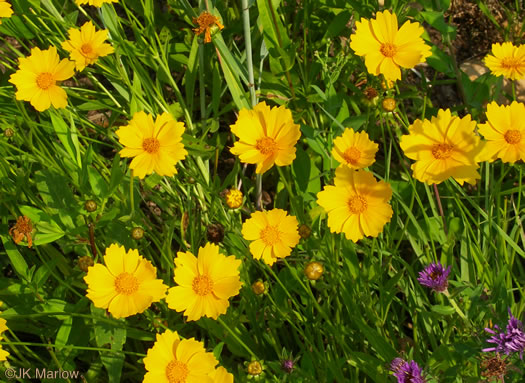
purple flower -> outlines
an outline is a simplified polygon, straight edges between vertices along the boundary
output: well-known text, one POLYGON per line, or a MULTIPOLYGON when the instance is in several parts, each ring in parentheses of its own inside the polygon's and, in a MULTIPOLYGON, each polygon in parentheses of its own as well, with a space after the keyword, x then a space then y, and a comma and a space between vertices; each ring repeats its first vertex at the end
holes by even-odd
POLYGON ((451 265, 446 270, 439 262, 436 264, 432 263, 426 267, 423 271, 420 272, 418 280, 421 285, 428 287, 438 292, 442 292, 446 290, 448 286, 447 278, 451 270, 451 265))
POLYGON ((415 361, 411 360, 409 363, 400 358, 395 358, 391 364, 391 370, 394 372, 394 376, 398 379, 398 383, 424 383, 426 382, 422 375, 422 370, 415 361))
POLYGON ((493 326, 496 331, 485 327, 485 331, 493 335, 487 341, 488 343, 492 343, 496 346, 493 347, 482 349, 483 352, 489 352, 504 353, 507 355, 513 352, 519 352, 521 360, 523 358, 523 354, 525 350, 525 336, 524 327, 521 321, 514 317, 513 316, 509 307, 508 311, 510 317, 505 332, 497 325, 493 326))
POLYGON ((283 371, 287 373, 291 373, 293 371, 294 365, 294 361, 289 359, 288 359, 281 361, 281 367, 283 371))

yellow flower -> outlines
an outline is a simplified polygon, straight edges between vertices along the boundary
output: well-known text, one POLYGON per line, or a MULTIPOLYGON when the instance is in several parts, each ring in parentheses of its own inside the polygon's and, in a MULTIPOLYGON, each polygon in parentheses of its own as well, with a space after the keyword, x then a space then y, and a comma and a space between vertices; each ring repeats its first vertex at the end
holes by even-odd
POLYGON ((144 359, 145 369, 148 371, 144 377, 143 383, 213 383, 215 382, 211 375, 215 373, 215 366, 219 363, 212 353, 206 351, 202 342, 197 341, 193 338, 181 340, 177 332, 167 330, 162 334, 156 334, 156 341, 153 346, 147 351, 147 355, 144 359))
POLYGON ((145 175, 153 173, 153 171, 162 176, 172 176, 177 173, 175 166, 177 162, 184 159, 187 153, 181 141, 183 133, 185 129, 184 123, 175 121, 170 114, 164 113, 156 118, 155 123, 152 116, 142 111, 134 114, 133 118, 128 125, 120 128, 115 134, 119 137, 119 141, 124 147, 120 152, 121 157, 134 157, 130 165, 130 167, 139 178, 143 179, 145 175))
POLYGON ((476 160, 482 147, 479 137, 474 134, 476 122, 471 120, 470 114, 460 118, 456 116, 452 116, 450 110, 438 110, 438 116, 431 119, 422 121, 418 119, 409 127, 409 134, 401 137, 400 145, 407 157, 417 161, 411 166, 414 178, 428 184, 438 184, 451 177, 463 186, 464 181, 473 184, 481 177, 477 171, 479 167, 476 160))
POLYGON ((67 95, 65 91, 57 85, 57 81, 62 81, 68 79, 74 75, 74 63, 66 59, 60 60, 55 46, 43 51, 36 47, 31 49, 31 54, 28 58, 19 58, 19 68, 15 73, 11 75, 9 81, 17 87, 17 91, 15 95, 17 100, 29 101, 34 108, 39 111, 43 111, 47 109, 52 105, 56 108, 65 108, 67 105, 67 95))
POLYGON ((495 76, 503 76, 512 80, 519 80, 525 77, 525 45, 515 46, 509 42, 502 43, 504 44, 496 43, 492 45, 492 55, 487 55, 484 60, 487 67, 492 71, 495 76))
POLYGON ((229 189, 225 194, 226 204, 227 204, 229 208, 234 209, 238 208, 242 205, 243 201, 243 194, 240 190, 234 189, 229 189))
MULTIPOLYGON (((0 339, 4 338, 2 333, 3 333, 8 330, 8 327, 6 325, 6 320, 2 318, 0 318, 0 339)), ((0 361, 5 361, 8 355, 9 356, 10 355, 8 351, 4 350, 0 344, 0 361)))
POLYGON ((7 2, 5 1, 7 0, 0 0, 0 24, 2 23, 1 18, 10 18, 13 13, 12 9, 11 8, 11 4, 7 2))
POLYGON ((232 132, 240 139, 234 145, 231 151, 234 155, 238 155, 242 163, 257 164, 256 173, 260 174, 265 172, 275 164, 279 166, 285 166, 291 164, 295 158, 295 145, 301 135, 299 125, 295 124, 292 117, 291 111, 283 106, 271 108, 264 102, 260 102, 252 110, 242 109, 235 124, 230 126, 232 132))
POLYGON ((70 39, 62 43, 62 48, 70 52, 70 58, 75 61, 77 71, 81 71, 87 66, 96 62, 99 57, 103 57, 114 52, 114 48, 110 45, 103 42, 108 38, 108 31, 106 30, 96 31, 94 26, 89 20, 79 29, 71 28, 68 32, 70 39))
POLYGON ((478 125, 479 131, 487 141, 479 157, 481 161, 488 160, 491 162, 498 158, 502 159, 503 162, 509 162, 513 163, 519 160, 525 161, 525 104, 514 101, 510 106, 500 106, 493 102, 487 106, 487 123, 478 125))
POLYGON ((104 3, 107 3, 118 2, 118 0, 76 0, 76 4, 81 5, 86 4, 91 5, 97 7, 102 7, 103 2, 104 3))
POLYGON ((88 272, 84 279, 88 286, 87 297, 93 302, 96 307, 107 309, 116 319, 144 312, 153 302, 157 302, 164 298, 167 287, 160 279, 156 279, 156 268, 147 260, 140 256, 137 250, 133 249, 126 252, 124 247, 113 244, 106 250, 104 257, 105 266, 98 264, 88 268, 88 272))
POLYGON ((199 27, 193 29, 194 33, 198 35, 205 33, 204 43, 211 43, 211 29, 214 24, 221 30, 225 27, 220 23, 219 18, 205 11, 203 11, 197 18, 193 18, 193 23, 199 25, 199 27))
POLYGON ((407 21, 398 29, 397 15, 391 14, 388 10, 383 12, 376 12, 376 19, 368 20, 363 18, 356 22, 356 32, 351 37, 350 45, 357 55, 364 56, 368 72, 376 76, 383 74, 388 82, 401 79, 400 67, 407 68, 412 68, 418 64, 424 62, 431 54, 430 46, 426 45, 421 37, 424 31, 419 23, 407 21))
POLYGON ((277 258, 284 258, 290 255, 292 249, 298 244, 300 237, 298 230, 298 223, 295 216, 288 216, 286 211, 279 209, 274 209, 269 211, 259 212, 259 211, 252 213, 251 218, 245 221, 242 228, 242 234, 245 239, 249 241, 254 241, 250 245, 250 251, 255 259, 263 259, 269 266, 273 265, 277 258))
POLYGON ((371 165, 375 162, 375 155, 378 149, 378 145, 369 139, 367 132, 356 132, 352 129, 346 128, 342 136, 338 137, 334 140, 334 146, 331 153, 338 162, 354 169, 359 169, 367 167, 371 165))
POLYGON ((371 173, 364 170, 353 170, 343 165, 336 169, 335 186, 327 186, 317 194, 318 204, 323 207, 328 214, 328 225, 331 231, 337 233, 344 232, 347 239, 356 242, 366 236, 377 237, 382 231, 385 224, 390 221, 393 213, 392 208, 388 203, 392 194, 392 190, 389 184, 383 181, 377 181, 371 173))
POLYGON ((234 382, 234 378, 232 374, 227 371, 224 367, 220 366, 214 371, 214 373, 210 375, 213 379, 213 383, 232 383, 234 382))
POLYGON ((166 300, 168 307, 179 312, 183 311, 189 321, 197 320, 204 316, 215 319, 221 314, 225 314, 229 305, 228 299, 233 296, 238 295, 241 285, 238 269, 242 262, 233 256, 225 256, 219 253, 218 245, 208 243, 203 247, 199 248, 198 257, 189 252, 178 252, 175 262, 174 281, 179 285, 169 289, 166 300))

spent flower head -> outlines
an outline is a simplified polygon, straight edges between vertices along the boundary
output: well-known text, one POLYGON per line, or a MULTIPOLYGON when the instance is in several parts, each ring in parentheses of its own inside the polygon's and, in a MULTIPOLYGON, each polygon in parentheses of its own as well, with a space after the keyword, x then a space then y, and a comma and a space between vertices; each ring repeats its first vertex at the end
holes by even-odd
POLYGON ((451 270, 451 266, 445 269, 443 265, 439 263, 431 263, 430 265, 426 266, 424 270, 420 272, 418 280, 421 285, 428 287, 432 289, 437 292, 442 292, 446 290, 448 286, 448 276, 451 270))
POLYGON ((194 32, 197 36, 205 32, 204 43, 211 43, 211 28, 215 25, 221 30, 225 27, 220 23, 219 18, 205 11, 203 11, 197 18, 193 18, 193 23, 198 24, 198 27, 193 29, 194 32))
POLYGON ((32 248, 32 239, 31 235, 33 230, 33 226, 31 220, 26 216, 19 216, 17 220, 16 224, 10 228, 9 233, 12 237, 15 243, 18 244, 25 238, 27 238, 28 248, 32 248))

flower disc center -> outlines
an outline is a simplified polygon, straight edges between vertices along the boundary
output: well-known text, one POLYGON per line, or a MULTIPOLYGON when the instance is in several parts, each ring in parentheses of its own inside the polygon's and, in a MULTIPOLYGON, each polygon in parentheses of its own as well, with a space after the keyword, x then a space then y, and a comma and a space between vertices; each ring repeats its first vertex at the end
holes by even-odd
POLYGON ((520 65, 520 61, 518 58, 512 57, 504 57, 501 62, 501 66, 506 69, 512 69, 516 70, 520 65))
POLYGON ((396 55, 397 50, 395 45, 390 43, 385 43, 381 45, 380 50, 381 54, 386 57, 392 57, 396 55))
POLYGON ((433 156, 437 159, 445 159, 449 158, 452 154, 453 146, 448 144, 442 143, 444 144, 434 144, 432 147, 431 151, 433 156))
POLYGON ((187 365, 185 363, 175 360, 171 360, 168 364, 165 371, 167 379, 168 379, 169 383, 185 383, 189 372, 187 365))
POLYGON ((505 140, 510 144, 516 144, 520 142, 521 138, 521 132, 518 130, 508 130, 504 135, 505 140))
POLYGON ((350 164, 356 165, 361 156, 361 154, 360 150, 355 147, 351 147, 347 149, 346 149, 342 156, 345 160, 348 163, 352 163, 350 164))
POLYGON ((275 226, 268 226, 260 232, 260 236, 262 240, 266 245, 271 246, 280 241, 280 233, 277 227, 275 226))
POLYGON ((56 82, 52 74, 48 72, 45 72, 41 73, 37 76, 36 81, 38 87, 43 90, 46 90, 52 86, 55 85, 56 82))
POLYGON ((115 289, 119 294, 130 295, 134 293, 138 290, 139 286, 139 282, 137 278, 133 275, 124 271, 123 273, 119 274, 115 280, 114 285, 115 285, 115 289))
POLYGON ((367 209, 367 201, 362 196, 356 195, 349 199, 348 203, 348 207, 350 211, 354 214, 359 214, 363 212, 367 209))
POLYGON ((194 278, 192 284, 192 288, 195 293, 200 296, 205 296, 209 294, 213 291, 213 282, 211 278, 207 275, 201 275, 194 278))
POLYGON ((258 150, 264 155, 270 155, 274 154, 277 150, 278 146, 274 139, 270 137, 263 137, 265 138, 258 139, 255 146, 257 150, 258 150))
POLYGON ((155 138, 152 137, 144 139, 144 140, 142 144, 144 150, 149 153, 152 154, 157 153, 160 147, 160 142, 155 138))
POLYGON ((86 43, 81 46, 81 52, 86 55, 93 52, 93 49, 91 45, 92 44, 86 43))

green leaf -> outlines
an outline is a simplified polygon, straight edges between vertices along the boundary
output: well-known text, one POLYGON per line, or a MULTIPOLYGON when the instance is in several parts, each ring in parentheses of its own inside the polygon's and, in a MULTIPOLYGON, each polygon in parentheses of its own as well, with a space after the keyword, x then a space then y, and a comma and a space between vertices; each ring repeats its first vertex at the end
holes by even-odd
POLYGON ((440 32, 441 32, 443 36, 450 40, 454 39, 456 35, 456 28, 446 23, 442 12, 434 11, 423 11, 419 13, 423 16, 425 21, 440 32))
POLYGON ((69 155, 75 164, 76 163, 80 168, 82 167, 80 149, 78 140, 77 131, 73 121, 73 116, 70 114, 71 122, 70 128, 66 123, 57 111, 49 111, 53 127, 58 137, 69 155))
POLYGON ((455 313, 456 312, 454 308, 450 306, 440 305, 435 305, 431 306, 431 311, 443 315, 451 315, 455 313))
POLYGON ((311 164, 310 159, 308 155, 302 148, 298 147, 296 153, 296 157, 292 165, 292 173, 294 177, 294 181, 299 191, 306 192, 310 178, 311 168, 311 164))
POLYGON ((16 273, 24 280, 29 281, 28 272, 29 267, 22 255, 21 255, 13 241, 8 237, 4 235, 0 235, 0 238, 4 246, 4 248, 7 254, 11 264, 16 273))

